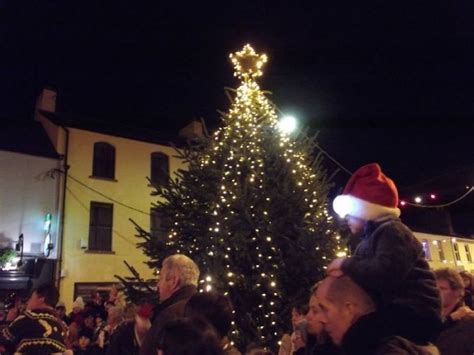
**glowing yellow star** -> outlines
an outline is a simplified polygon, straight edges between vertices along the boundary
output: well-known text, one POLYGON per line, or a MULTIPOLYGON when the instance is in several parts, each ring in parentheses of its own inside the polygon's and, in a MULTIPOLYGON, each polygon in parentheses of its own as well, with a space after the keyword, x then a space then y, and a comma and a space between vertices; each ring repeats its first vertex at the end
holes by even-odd
POLYGON ((246 80, 251 79, 255 79, 263 74, 262 69, 263 65, 267 62, 267 56, 264 54, 258 55, 252 47, 247 43, 240 52, 232 53, 230 54, 230 58, 233 64, 235 69, 234 76, 236 76, 240 79, 246 80))

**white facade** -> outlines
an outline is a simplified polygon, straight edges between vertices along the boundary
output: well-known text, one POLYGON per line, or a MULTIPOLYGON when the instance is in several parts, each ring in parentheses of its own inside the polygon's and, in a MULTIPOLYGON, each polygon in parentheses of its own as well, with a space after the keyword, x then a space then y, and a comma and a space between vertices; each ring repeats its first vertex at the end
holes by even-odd
POLYGON ((6 151, 0 151, 0 248, 10 247, 14 249, 20 235, 24 235, 24 254, 43 256, 44 242, 46 234, 45 227, 45 219, 47 214, 51 214, 51 224, 50 233, 54 247, 51 251, 49 257, 56 258, 56 249, 58 234, 59 196, 60 192, 58 178, 53 179, 48 172, 59 167, 59 160, 54 159, 6 151))
POLYGON ((432 269, 436 269, 448 267, 463 270, 474 271, 474 240, 465 238, 447 236, 415 232, 414 234, 422 244, 425 252, 426 257, 432 269))

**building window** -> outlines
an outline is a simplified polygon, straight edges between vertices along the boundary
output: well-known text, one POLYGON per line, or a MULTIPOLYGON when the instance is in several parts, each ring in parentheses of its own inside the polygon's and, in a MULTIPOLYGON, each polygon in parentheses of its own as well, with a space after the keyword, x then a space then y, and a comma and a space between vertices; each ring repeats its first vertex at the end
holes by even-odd
POLYGON ((165 236, 169 231, 171 228, 171 224, 168 218, 160 214, 155 208, 151 208, 150 211, 150 233, 153 238, 157 238, 165 236))
POLYGON ((428 240, 424 239, 423 241, 422 239, 422 245, 424 254, 426 259, 430 261, 431 260, 431 256, 429 244, 428 240))
POLYGON ((162 186, 167 186, 169 177, 169 158, 166 154, 159 152, 153 152, 151 155, 151 175, 150 179, 152 183, 162 186))
POLYGON ((453 247, 455 256, 455 260, 457 261, 461 261, 460 253, 459 251, 459 247, 457 242, 453 242, 453 247))
POLYGON ((442 247, 442 242, 437 240, 433 240, 432 243, 432 244, 436 246, 438 250, 439 258, 441 261, 445 261, 445 257, 443 248, 442 247))
POLYGON ((467 259, 469 263, 472 263, 472 259, 469 246, 468 244, 464 244, 464 247, 466 254, 467 259))
POLYGON ((96 202, 91 202, 90 211, 89 241, 88 248, 89 250, 106 251, 112 251, 112 233, 113 211, 113 204, 96 202))
POLYGON ((439 255, 440 260, 442 261, 446 260, 445 257, 444 251, 442 245, 441 241, 435 241, 438 249, 439 255))
POLYGON ((94 144, 93 167, 92 176, 113 179, 115 178, 115 148, 108 143, 102 142, 98 142, 94 144))

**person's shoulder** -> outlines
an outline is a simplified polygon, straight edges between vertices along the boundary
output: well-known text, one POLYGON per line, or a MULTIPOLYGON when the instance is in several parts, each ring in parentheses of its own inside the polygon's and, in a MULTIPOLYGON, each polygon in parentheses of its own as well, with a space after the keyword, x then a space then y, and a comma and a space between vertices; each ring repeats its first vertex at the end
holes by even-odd
POLYGON ((394 336, 388 338, 384 340, 378 348, 375 353, 377 355, 439 355, 440 353, 437 347, 431 343, 427 345, 422 346, 414 343, 409 340, 399 336, 394 336))

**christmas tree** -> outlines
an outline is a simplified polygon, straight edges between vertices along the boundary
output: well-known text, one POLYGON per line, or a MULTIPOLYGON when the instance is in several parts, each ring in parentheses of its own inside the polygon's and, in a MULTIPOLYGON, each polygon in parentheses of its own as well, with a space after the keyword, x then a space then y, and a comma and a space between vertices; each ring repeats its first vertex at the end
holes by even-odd
MULTIPOLYGON (((155 194, 160 198, 155 207, 165 224, 162 234, 157 237, 137 226, 140 240, 139 246, 149 258, 148 266, 157 270, 166 256, 176 253, 184 253, 196 261, 201 270, 200 288, 204 291, 216 290, 229 296, 235 308, 235 325, 232 338, 241 347, 254 341, 274 347, 289 325, 289 315, 292 302, 308 295, 309 290, 315 282, 323 277, 325 267, 339 250, 338 237, 328 212, 326 199, 330 188, 329 178, 321 165, 322 155, 313 156, 316 141, 300 131, 296 138, 279 130, 275 107, 256 82, 268 57, 257 53, 247 44, 242 51, 229 55, 240 83, 238 90, 228 90, 232 107, 222 115, 223 125, 212 135, 177 153, 188 163, 186 170, 180 170, 167 186, 156 186, 155 194)), ((131 297, 138 296, 144 282, 132 284, 124 278, 131 297)))

